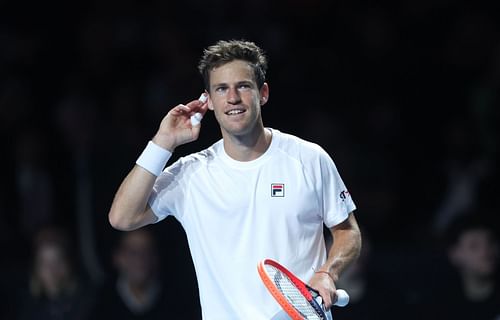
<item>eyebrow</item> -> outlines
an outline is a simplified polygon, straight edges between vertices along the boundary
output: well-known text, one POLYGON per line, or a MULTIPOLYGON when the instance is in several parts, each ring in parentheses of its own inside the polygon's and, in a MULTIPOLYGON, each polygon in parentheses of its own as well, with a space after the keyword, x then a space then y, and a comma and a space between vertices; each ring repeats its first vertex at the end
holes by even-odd
MULTIPOLYGON (((254 81, 252 80, 241 80, 236 82, 235 85, 248 84, 254 84, 254 81)), ((210 86, 214 88, 216 87, 225 86, 229 86, 229 84, 224 82, 220 82, 222 83, 217 83, 210 86)))

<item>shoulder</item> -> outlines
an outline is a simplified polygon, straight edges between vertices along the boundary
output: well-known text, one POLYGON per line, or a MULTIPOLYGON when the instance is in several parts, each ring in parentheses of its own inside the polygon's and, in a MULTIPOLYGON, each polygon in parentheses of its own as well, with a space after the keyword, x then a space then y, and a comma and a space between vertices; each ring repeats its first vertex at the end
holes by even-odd
POLYGON ((201 166, 207 165, 216 160, 222 144, 222 140, 219 140, 211 146, 203 150, 187 155, 181 157, 170 166, 166 169, 169 171, 173 171, 189 168, 189 171, 201 166))
POLYGON ((329 158, 329 156, 325 150, 319 145, 313 142, 304 139, 297 136, 272 129, 273 134, 278 140, 277 147, 279 151, 284 153, 293 158, 304 161, 318 159, 325 157, 329 158))

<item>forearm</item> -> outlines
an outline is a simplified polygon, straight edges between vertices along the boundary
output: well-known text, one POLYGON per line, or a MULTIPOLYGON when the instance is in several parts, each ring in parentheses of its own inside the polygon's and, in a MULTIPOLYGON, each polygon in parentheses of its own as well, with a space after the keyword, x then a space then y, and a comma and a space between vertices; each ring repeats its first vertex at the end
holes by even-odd
POLYGON ((207 97, 204 93, 199 100, 194 100, 185 105, 180 104, 170 110, 166 116, 162 119, 159 129, 137 161, 135 166, 123 181, 114 198, 108 217, 111 224, 114 228, 122 230, 132 230, 148 224, 156 222, 157 218, 147 204, 147 200, 151 194, 156 177, 160 175, 175 148, 180 145, 196 140, 199 136, 201 124, 190 121, 190 116, 196 112, 203 116, 208 108, 207 97))
POLYGON ((328 272, 335 282, 337 281, 343 270, 352 262, 357 259, 360 253, 362 243, 360 230, 352 212, 348 219, 338 226, 332 228, 333 243, 329 251, 327 260, 320 270, 328 272))
POLYGON ((121 230, 130 230, 135 229, 147 224, 155 222, 155 217, 147 212, 147 201, 152 191, 156 176, 136 164, 119 187, 112 204, 109 214, 109 221, 114 228, 121 230))

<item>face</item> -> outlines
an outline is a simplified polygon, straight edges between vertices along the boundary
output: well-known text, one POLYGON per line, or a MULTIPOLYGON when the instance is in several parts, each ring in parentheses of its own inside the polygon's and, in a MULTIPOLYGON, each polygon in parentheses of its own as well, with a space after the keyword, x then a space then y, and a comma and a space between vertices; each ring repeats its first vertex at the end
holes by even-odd
POLYGON ((36 258, 35 271, 36 275, 40 281, 45 291, 50 295, 56 295, 62 290, 70 275, 70 270, 68 262, 60 248, 54 245, 45 245, 38 249, 36 258))
POLYGON ((458 242, 451 252, 451 256, 452 262, 464 273, 479 276, 491 276, 495 271, 498 260, 498 246, 492 234, 488 230, 482 229, 474 229, 466 232, 460 237, 458 242))
POLYGON ((150 279, 156 268, 157 258, 152 238, 146 233, 140 231, 129 232, 122 241, 122 245, 115 256, 115 264, 119 271, 119 273, 129 281, 136 284, 144 284, 150 279))
POLYGON ((253 70, 249 63, 241 60, 236 60, 218 67, 210 71, 209 105, 209 109, 213 110, 216 118, 221 128, 223 137, 232 136, 243 136, 258 132, 263 129, 261 114, 261 106, 267 101, 269 93, 268 85, 266 83, 259 89, 255 80, 253 70))

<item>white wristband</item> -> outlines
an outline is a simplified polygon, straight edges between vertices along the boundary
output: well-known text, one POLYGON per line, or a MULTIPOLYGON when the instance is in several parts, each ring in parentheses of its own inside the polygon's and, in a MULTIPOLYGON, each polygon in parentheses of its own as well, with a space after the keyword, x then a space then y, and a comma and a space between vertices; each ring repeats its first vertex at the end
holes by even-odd
POLYGON ((165 167, 172 154, 170 151, 163 148, 157 145, 151 141, 149 141, 147 146, 135 163, 154 175, 159 176, 165 167))

